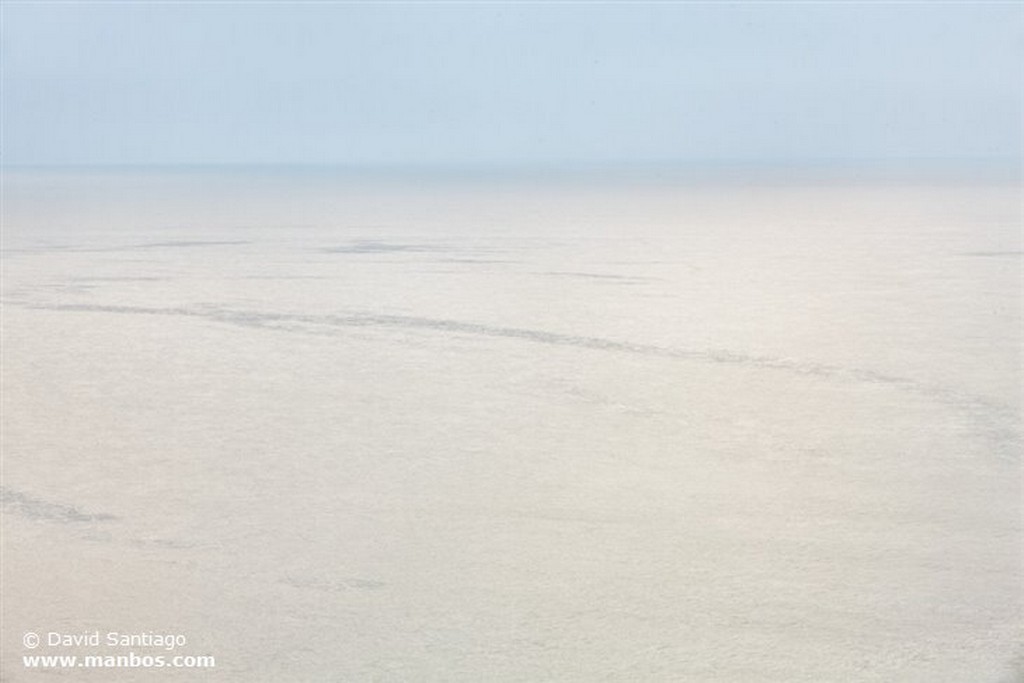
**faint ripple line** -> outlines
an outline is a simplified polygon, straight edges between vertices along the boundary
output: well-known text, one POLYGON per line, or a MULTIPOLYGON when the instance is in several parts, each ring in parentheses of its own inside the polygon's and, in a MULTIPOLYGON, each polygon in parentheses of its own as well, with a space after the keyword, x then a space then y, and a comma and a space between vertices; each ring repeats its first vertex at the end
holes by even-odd
POLYGON ((995 436, 1001 448, 1012 457, 1019 456, 1019 415, 1012 409, 989 400, 947 387, 925 383, 909 378, 869 370, 776 357, 741 354, 725 350, 692 350, 523 328, 490 325, 449 319, 381 314, 315 315, 229 310, 214 308, 154 307, 76 304, 22 304, 28 308, 44 310, 190 317, 258 329, 304 333, 310 331, 294 325, 326 326, 343 328, 368 327, 421 330, 524 341, 553 346, 571 347, 786 372, 798 375, 887 386, 935 400, 967 413, 976 421, 992 422, 991 414, 998 416, 998 424, 990 424, 987 433, 995 436))

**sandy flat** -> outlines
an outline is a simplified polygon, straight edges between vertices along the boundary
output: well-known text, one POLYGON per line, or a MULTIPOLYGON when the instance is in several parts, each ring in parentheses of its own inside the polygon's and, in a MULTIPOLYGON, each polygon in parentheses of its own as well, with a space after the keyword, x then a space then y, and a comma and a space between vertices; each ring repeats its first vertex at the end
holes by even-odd
POLYGON ((185 654, 217 657, 202 681, 815 681, 1011 681, 1022 635, 1020 354, 1022 257, 1019 188, 996 182, 728 182, 545 180, 367 182, 348 177, 53 176, 12 173, 5 181, 3 281, 3 680, 197 680, 196 671, 25 669, 25 654, 121 654, 125 647, 24 649, 23 633, 158 632, 186 635, 185 654))

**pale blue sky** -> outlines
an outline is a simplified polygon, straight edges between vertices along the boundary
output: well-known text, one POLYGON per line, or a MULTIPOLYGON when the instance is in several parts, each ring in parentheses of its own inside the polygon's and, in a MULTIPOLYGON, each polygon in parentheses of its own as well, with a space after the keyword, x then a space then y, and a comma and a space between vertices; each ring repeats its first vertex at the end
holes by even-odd
POLYGON ((644 163, 968 159, 1017 157, 1021 149, 1022 4, 736 3, 558 3, 383 3, 109 2, 25 3, 7 0, 2 3, 3 155, 7 164, 122 163, 325 163, 359 165, 644 163))

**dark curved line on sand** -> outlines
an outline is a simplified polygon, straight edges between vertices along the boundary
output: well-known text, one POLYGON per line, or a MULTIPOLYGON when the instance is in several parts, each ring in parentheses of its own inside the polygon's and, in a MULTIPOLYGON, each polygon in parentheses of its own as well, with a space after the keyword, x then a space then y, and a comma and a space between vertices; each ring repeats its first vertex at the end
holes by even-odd
POLYGON ((250 328, 300 333, 311 333, 305 326, 348 328, 384 328, 422 330, 432 332, 516 340, 545 345, 586 349, 784 372, 802 376, 887 386, 940 402, 970 415, 976 423, 987 422, 985 434, 996 443, 998 452, 1006 451, 1013 459, 1019 456, 1018 414, 1009 407, 952 388, 924 383, 913 379, 864 369, 801 361, 795 359, 734 353, 726 350, 691 350, 525 328, 499 326, 448 319, 381 314, 312 315, 179 307, 161 308, 130 306, 71 304, 22 304, 27 308, 58 311, 189 317, 250 328))
POLYGON ((0 504, 5 512, 10 512, 31 520, 64 523, 79 523, 117 520, 113 515, 101 513, 86 513, 72 505, 39 499, 21 492, 5 487, 0 487, 0 504))

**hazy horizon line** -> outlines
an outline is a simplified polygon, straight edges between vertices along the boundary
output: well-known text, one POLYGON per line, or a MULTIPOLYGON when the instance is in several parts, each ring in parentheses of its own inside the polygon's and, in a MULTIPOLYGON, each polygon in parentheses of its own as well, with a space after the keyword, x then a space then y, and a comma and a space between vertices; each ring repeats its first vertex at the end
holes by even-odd
POLYGON ((722 159, 662 160, 572 161, 538 162, 530 161, 351 162, 337 161, 178 161, 76 162, 61 163, 47 162, 10 162, 0 159, 0 170, 119 169, 180 169, 185 170, 208 169, 299 169, 362 172, 534 172, 671 171, 792 170, 914 170, 967 168, 1020 171, 1024 165, 1024 157, 1008 155, 1003 157, 935 157, 913 158, 875 157, 832 159, 817 158, 797 159, 722 159))

